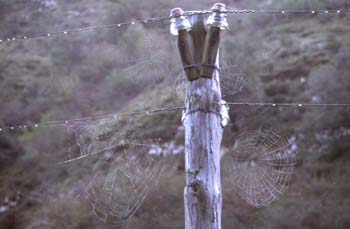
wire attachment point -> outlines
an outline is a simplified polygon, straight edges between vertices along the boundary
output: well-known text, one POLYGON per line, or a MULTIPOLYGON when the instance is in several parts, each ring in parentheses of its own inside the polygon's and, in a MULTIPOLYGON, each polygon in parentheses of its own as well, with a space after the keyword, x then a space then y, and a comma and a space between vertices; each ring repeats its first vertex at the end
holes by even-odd
POLYGON ((221 101, 221 109, 220 113, 221 117, 221 125, 223 128, 228 125, 229 121, 230 121, 229 112, 229 107, 226 101, 222 100, 221 101))

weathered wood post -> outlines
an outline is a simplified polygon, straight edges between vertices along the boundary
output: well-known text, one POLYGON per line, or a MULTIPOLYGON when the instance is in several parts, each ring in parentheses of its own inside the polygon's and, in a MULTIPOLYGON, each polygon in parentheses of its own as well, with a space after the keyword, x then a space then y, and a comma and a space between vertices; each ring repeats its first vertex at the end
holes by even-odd
POLYGON ((219 75, 219 66, 218 47, 220 39, 220 30, 227 28, 225 5, 217 3, 212 8, 213 12, 209 15, 193 13, 186 14, 181 9, 177 8, 171 11, 172 18, 172 31, 177 27, 178 36, 179 49, 183 65, 187 78, 189 81, 186 88, 185 115, 184 119, 185 131, 185 159, 186 185, 184 191, 185 213, 185 229, 221 229, 222 202, 222 198, 220 172, 220 148, 223 131, 223 122, 221 113, 224 111, 222 105, 219 75))

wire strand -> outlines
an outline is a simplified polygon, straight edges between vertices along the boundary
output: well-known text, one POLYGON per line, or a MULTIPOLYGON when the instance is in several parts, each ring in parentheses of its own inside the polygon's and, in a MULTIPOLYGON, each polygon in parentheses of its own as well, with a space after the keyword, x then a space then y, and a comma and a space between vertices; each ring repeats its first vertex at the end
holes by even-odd
POLYGON ((117 28, 128 25, 134 25, 137 23, 141 24, 166 20, 170 20, 171 16, 167 16, 165 17, 159 17, 149 18, 141 20, 135 20, 124 22, 119 23, 109 24, 94 26, 77 28, 60 31, 44 33, 32 34, 19 36, 11 37, 3 39, 0 39, 0 43, 5 43, 14 41, 25 40, 32 38, 44 37, 48 37, 60 35, 65 35, 80 32, 95 30, 113 28, 117 28))
MULTIPOLYGON (((117 113, 113 114, 96 116, 79 118, 71 119, 61 120, 46 122, 31 124, 14 125, 10 126, 4 126, 0 128, 0 132, 7 130, 13 131, 19 129, 35 128, 47 126, 56 126, 67 125, 75 123, 93 121, 121 117, 128 116, 151 115, 159 113, 177 111, 181 110, 185 110, 185 107, 165 107, 163 108, 159 108, 147 110, 138 111, 127 113, 117 113)), ((342 103, 317 103, 319 104, 313 103, 277 103, 255 102, 227 102, 226 105, 231 106, 261 106, 284 107, 307 107, 311 108, 324 107, 329 107, 336 108, 334 107, 350 108, 350 104, 342 103)))
MULTIPOLYGON (((44 33, 32 34, 11 37, 0 39, 0 43, 7 43, 15 41, 21 41, 33 38, 44 37, 50 37, 60 35, 65 35, 80 32, 96 30, 102 29, 117 28, 124 26, 137 24, 143 24, 147 23, 167 20, 168 21, 174 17, 170 16, 165 16, 161 17, 157 17, 149 18, 141 20, 134 20, 118 23, 108 24, 95 26, 76 28, 60 31, 56 31, 44 33)), ((271 13, 282 13, 280 14, 300 13, 317 14, 315 13, 334 14, 339 14, 350 13, 350 10, 291 10, 285 9, 287 10, 282 10, 266 9, 268 10, 243 9, 241 10, 228 8, 230 9, 226 12, 229 14, 253 14, 258 13, 262 14, 271 13)), ((207 14, 213 12, 210 10, 204 10, 200 11, 187 11, 186 14, 188 16, 199 14, 207 14)))
POLYGON ((317 9, 304 10, 300 9, 262 9, 258 10, 252 9, 245 9, 241 10, 229 8, 228 13, 234 14, 251 13, 263 13, 261 14, 268 13, 276 13, 280 14, 295 13, 314 14, 319 13, 329 14, 333 14, 350 13, 350 10, 339 9, 337 10, 331 10, 323 9, 325 10, 317 9))
POLYGON ((11 130, 19 129, 36 128, 43 126, 54 126, 67 125, 75 123, 93 121, 106 119, 122 117, 127 116, 150 115, 163 112, 167 112, 171 111, 182 110, 185 108, 183 107, 167 107, 163 108, 159 108, 148 110, 138 111, 127 113, 117 113, 113 114, 96 116, 79 118, 53 121, 37 123, 33 124, 25 124, 21 125, 5 126, 0 128, 0 132, 6 130, 6 129, 11 130))
POLYGON ((271 106, 275 107, 280 106, 299 107, 350 107, 350 104, 342 103, 275 103, 257 102, 228 102, 227 105, 239 105, 258 106, 271 106))

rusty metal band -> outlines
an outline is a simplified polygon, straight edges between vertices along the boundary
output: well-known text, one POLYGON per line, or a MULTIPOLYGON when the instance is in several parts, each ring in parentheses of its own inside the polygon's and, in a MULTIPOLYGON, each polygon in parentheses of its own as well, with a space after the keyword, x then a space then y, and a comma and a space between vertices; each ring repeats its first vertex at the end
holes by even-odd
POLYGON ((210 110, 202 109, 194 109, 196 110, 192 110, 188 112, 186 112, 185 116, 187 117, 188 115, 199 112, 208 113, 216 114, 217 115, 221 117, 221 116, 220 112, 210 110))

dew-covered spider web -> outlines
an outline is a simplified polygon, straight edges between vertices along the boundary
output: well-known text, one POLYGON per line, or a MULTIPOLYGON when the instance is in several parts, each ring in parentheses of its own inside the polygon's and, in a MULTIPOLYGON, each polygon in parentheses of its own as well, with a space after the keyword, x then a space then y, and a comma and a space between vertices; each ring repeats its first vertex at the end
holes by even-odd
POLYGON ((109 225, 118 226, 126 224, 141 206, 151 190, 157 183, 159 179, 164 173, 164 165, 158 158, 150 154, 151 149, 155 147, 158 143, 159 139, 147 140, 139 133, 133 130, 139 128, 138 123, 130 118, 125 117, 121 118, 113 118, 97 121, 90 121, 72 124, 67 128, 74 134, 76 149, 71 142, 67 150, 67 160, 61 163, 66 164, 84 161, 95 160, 94 165, 98 165, 97 172, 93 172, 93 166, 91 169, 90 181, 86 184, 78 194, 77 198, 87 203, 94 215, 104 223, 109 225))
MULTIPOLYGON (((225 99, 229 97, 231 97, 241 92, 243 89, 246 83, 246 79, 244 74, 240 69, 233 65, 228 65, 230 66, 224 66, 220 71, 220 83, 222 94, 222 98, 225 99)), ((175 98, 180 102, 183 102, 185 98, 186 92, 186 85, 188 81, 184 72, 182 71, 178 73, 175 79, 174 94, 175 98)))
POLYGON ((138 129, 138 123, 131 118, 123 117, 122 118, 117 117, 96 121, 87 121, 68 125, 68 130, 72 132, 75 140, 76 145, 79 149, 74 153, 72 147, 72 143, 70 142, 67 148, 67 159, 62 163, 68 163, 70 162, 99 154, 105 154, 107 158, 112 155, 114 149, 124 148, 130 146, 138 146, 151 147, 160 139, 150 139, 146 140, 140 133, 136 133, 135 129, 138 129))
POLYGON ((268 206, 275 200, 281 196, 286 190, 291 181, 292 176, 296 163, 296 152, 293 140, 284 137, 276 131, 269 128, 261 128, 257 130, 251 130, 243 132, 238 138, 234 150, 230 154, 230 166, 229 171, 231 175, 230 179, 235 190, 241 198, 242 198, 249 204, 258 208, 268 206))
POLYGON ((81 195, 83 199, 87 200, 90 205, 92 211, 95 216, 106 224, 117 226, 126 224, 130 219, 142 205, 145 199, 159 178, 162 173, 160 164, 147 154, 147 150, 142 147, 133 147, 122 152, 118 155, 113 156, 105 161, 102 166, 93 178, 81 195))

